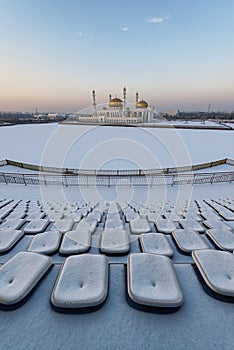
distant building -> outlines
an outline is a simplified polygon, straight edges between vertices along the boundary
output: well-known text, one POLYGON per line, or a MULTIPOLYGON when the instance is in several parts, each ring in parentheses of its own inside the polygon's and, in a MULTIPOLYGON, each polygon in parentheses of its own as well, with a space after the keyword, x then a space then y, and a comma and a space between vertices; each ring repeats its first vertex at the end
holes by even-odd
POLYGON ((168 110, 166 113, 166 115, 171 116, 176 116, 174 117, 178 116, 179 112, 179 110, 168 110))
POLYGON ((140 123, 151 122, 153 119, 154 112, 152 108, 148 104, 147 102, 143 100, 139 101, 139 95, 140 94, 136 93, 136 102, 135 107, 131 108, 127 106, 127 99, 126 101, 127 91, 125 87, 123 90, 123 100, 117 97, 113 98, 110 94, 109 98, 109 102, 108 107, 104 107, 99 109, 97 108, 96 99, 96 93, 97 92, 93 91, 93 113, 91 116, 85 115, 79 116, 79 121, 89 122, 104 123, 140 123))

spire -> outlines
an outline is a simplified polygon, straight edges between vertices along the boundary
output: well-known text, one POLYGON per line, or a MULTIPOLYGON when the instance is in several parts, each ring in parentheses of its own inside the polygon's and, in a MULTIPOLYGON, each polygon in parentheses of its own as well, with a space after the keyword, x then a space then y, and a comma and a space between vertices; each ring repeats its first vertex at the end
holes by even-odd
POLYGON ((109 103, 112 99, 112 95, 110 93, 109 98, 109 103))
POLYGON ((139 101, 139 93, 137 91, 136 96, 136 108, 139 101))
POLYGON ((123 88, 123 92, 124 102, 123 111, 126 112, 126 99, 127 91, 126 87, 123 88))
POLYGON ((92 91, 93 99, 93 106, 95 112, 96 110, 96 94, 95 90, 92 91))

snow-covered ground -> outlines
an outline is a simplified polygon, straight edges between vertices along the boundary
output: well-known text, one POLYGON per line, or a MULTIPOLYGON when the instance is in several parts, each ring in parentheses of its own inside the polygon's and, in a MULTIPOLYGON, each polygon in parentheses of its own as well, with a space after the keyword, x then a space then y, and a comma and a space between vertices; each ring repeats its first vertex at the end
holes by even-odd
POLYGON ((10 159, 22 162, 61 167, 93 169, 97 168, 114 169, 128 169, 141 168, 145 169, 165 167, 182 166, 212 161, 224 158, 234 158, 234 131, 198 130, 156 129, 133 127, 113 127, 45 124, 43 125, 25 125, 0 128, 0 159, 10 159))

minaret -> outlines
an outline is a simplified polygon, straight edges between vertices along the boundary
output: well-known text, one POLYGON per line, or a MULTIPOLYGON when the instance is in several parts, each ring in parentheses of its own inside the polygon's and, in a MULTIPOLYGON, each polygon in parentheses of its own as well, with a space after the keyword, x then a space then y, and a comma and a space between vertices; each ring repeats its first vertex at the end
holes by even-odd
POLYGON ((124 101, 123 110, 124 114, 126 111, 126 90, 127 92, 126 87, 124 87, 123 92, 124 101))
POLYGON ((96 93, 94 89, 92 93, 93 97, 93 104, 94 112, 96 112, 96 93))
POLYGON ((109 101, 110 103, 112 99, 112 95, 110 93, 109 97, 109 101))
POLYGON ((137 105, 139 101, 139 93, 137 91, 136 96, 136 107, 137 109, 137 105))

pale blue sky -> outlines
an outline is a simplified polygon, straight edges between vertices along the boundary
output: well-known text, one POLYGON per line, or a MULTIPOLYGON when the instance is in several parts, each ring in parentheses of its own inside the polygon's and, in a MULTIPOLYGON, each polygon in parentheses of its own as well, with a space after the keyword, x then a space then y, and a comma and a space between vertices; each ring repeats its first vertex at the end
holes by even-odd
POLYGON ((159 110, 174 109, 189 110, 206 109, 210 102, 214 110, 234 110, 234 0, 147 0, 143 1, 121 0, 117 1, 95 0, 84 1, 72 0, 0 0, 0 110, 33 110, 37 107, 40 111, 63 111, 72 112, 91 104, 91 89, 96 89, 99 104, 107 101, 109 93, 121 95, 122 87, 127 85, 129 101, 133 101, 136 91, 159 110))

